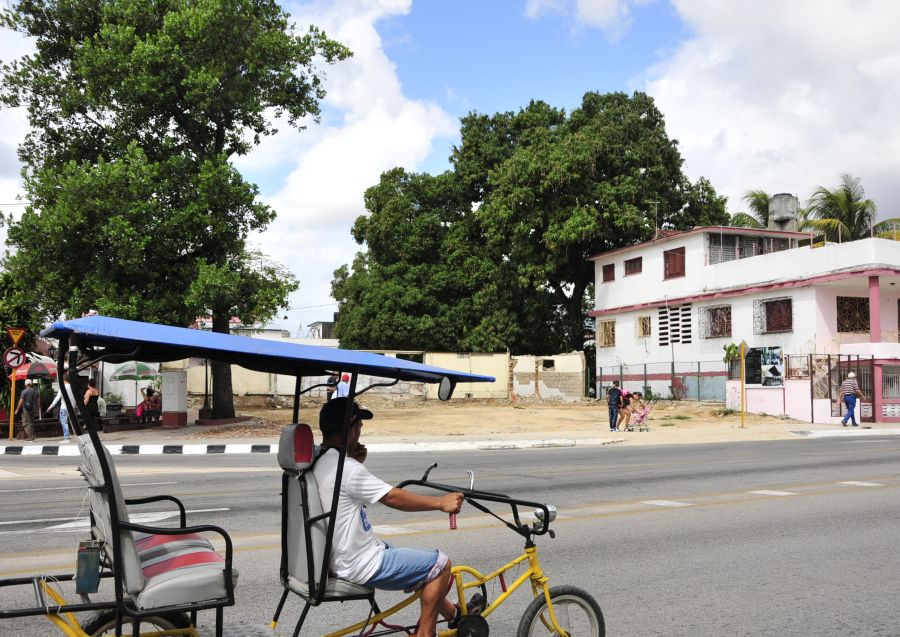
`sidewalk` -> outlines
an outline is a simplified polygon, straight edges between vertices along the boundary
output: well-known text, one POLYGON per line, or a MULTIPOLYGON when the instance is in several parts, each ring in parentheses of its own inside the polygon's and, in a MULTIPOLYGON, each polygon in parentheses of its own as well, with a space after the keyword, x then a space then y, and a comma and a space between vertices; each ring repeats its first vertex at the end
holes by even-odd
MULTIPOLYGON (((785 420, 769 416, 747 415, 744 429, 740 425, 740 414, 721 412, 721 406, 713 403, 659 403, 648 420, 650 432, 609 432, 605 406, 598 402, 587 402, 569 405, 543 404, 522 405, 474 403, 378 403, 370 405, 376 418, 364 423, 363 440, 371 453, 591 446, 677 444, 796 439, 844 436, 900 435, 897 425, 881 424, 858 428, 785 420)), ((190 426, 178 429, 155 429, 104 434, 103 439, 112 454, 139 454, 276 453, 280 429, 290 418, 290 410, 276 410, 242 410, 260 418, 247 423, 216 427, 190 426)), ((4 440, 0 444, 0 455, 77 455, 76 444, 61 444, 61 438, 49 438, 30 443, 4 440)), ((300 420, 311 423, 314 412, 307 408, 300 420)))

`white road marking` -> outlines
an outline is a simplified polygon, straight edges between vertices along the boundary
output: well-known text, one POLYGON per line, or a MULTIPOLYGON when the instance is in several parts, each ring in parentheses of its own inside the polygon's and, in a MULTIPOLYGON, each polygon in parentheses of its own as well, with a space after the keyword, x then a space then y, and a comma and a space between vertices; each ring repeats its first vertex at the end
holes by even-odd
POLYGON ((373 528, 377 535, 402 535, 416 532, 416 530, 410 528, 386 525, 374 525, 373 528))
POLYGON ((252 444, 226 444, 224 452, 226 454, 247 454, 251 453, 252 444))
POLYGON ((668 507, 681 507, 692 506, 692 504, 690 503, 675 501, 665 500, 650 500, 648 501, 642 501, 641 503, 653 506, 668 507))
POLYGON ((837 483, 843 485, 854 486, 873 487, 884 486, 884 484, 880 483, 860 481, 843 481, 837 483))
MULTIPOLYGON (((80 486, 52 487, 30 488, 18 489, 0 490, 0 493, 15 493, 26 492, 49 491, 74 490, 83 490, 88 488, 87 484, 80 486)), ((173 485, 179 483, 172 481, 167 482, 153 482, 126 484, 120 485, 124 487, 159 486, 164 485, 173 485)))
POLYGON ((207 444, 198 445, 184 445, 182 448, 182 455, 198 455, 207 453, 207 444))
POLYGON ((781 491, 771 490, 758 490, 754 491, 751 491, 748 493, 755 494, 773 496, 783 496, 798 495, 794 492, 781 491))
POLYGON ((0 470, 0 478, 15 478, 20 477, 18 474, 11 472, 3 470, 0 470))
MULTIPOLYGON (((45 523, 50 522, 64 522, 60 524, 54 525, 41 529, 28 529, 10 532, 14 533, 31 533, 37 530, 52 531, 77 531, 89 529, 89 518, 83 518, 63 517, 61 518, 52 518, 10 521, 0 522, 2 526, 45 523)), ((145 524, 178 517, 179 513, 175 511, 138 513, 129 515, 130 522, 145 524)), ((209 509, 187 510, 185 514, 191 514, 229 511, 229 508, 213 508, 209 509)))

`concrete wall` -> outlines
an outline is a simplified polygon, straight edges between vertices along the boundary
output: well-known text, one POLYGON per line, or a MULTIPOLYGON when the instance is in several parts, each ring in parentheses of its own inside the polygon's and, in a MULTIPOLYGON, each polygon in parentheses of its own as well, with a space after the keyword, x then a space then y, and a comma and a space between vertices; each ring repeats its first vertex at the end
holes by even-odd
MULTIPOLYGON (((471 353, 429 353, 424 354, 424 364, 462 372, 492 376, 497 380, 493 383, 459 383, 454 392, 454 399, 505 399, 509 396, 508 383, 510 358, 507 353, 485 354, 471 353)), ((424 391, 427 399, 437 399, 437 386, 426 386, 424 391)))
POLYGON ((586 363, 583 352, 573 352, 573 353, 539 357, 531 356, 518 356, 513 359, 513 373, 512 390, 516 398, 570 402, 583 400, 585 388, 586 363))
MULTIPOLYGON (((784 414, 801 421, 810 422, 811 413, 809 379, 787 380, 784 387, 771 387, 749 386, 745 388, 746 409, 747 413, 763 413, 771 415, 780 415, 784 414)), ((840 422, 840 417, 831 416, 831 404, 827 398, 812 400, 813 422, 821 424, 835 424, 840 422)), ((732 380, 726 382, 726 408, 737 411, 741 410, 740 381, 732 380)), ((859 409, 860 403, 857 403, 857 422, 860 416, 859 409)))

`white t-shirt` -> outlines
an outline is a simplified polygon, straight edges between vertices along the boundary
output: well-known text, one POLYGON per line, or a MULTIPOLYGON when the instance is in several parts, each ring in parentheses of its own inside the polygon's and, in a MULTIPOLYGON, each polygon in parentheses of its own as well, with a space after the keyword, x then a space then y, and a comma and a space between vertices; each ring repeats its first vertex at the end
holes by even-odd
POLYGON ((346 397, 349 395, 349 383, 342 381, 337 384, 336 389, 333 395, 333 398, 346 397))
MULTIPOLYGON (((348 457, 345 461, 342 477, 342 486, 337 509, 330 568, 336 576, 358 584, 364 584, 376 573, 381 564, 385 546, 376 536, 366 515, 365 505, 376 503, 393 488, 372 474, 360 463, 348 457)), ((333 495, 339 452, 330 448, 314 465, 313 470, 324 510, 329 510, 333 495)))

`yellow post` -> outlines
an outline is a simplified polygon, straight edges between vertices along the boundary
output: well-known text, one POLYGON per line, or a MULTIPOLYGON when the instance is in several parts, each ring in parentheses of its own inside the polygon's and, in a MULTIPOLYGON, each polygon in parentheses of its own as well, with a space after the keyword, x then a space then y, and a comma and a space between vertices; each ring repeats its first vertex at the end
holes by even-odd
POLYGON ((744 428, 745 422, 745 354, 746 342, 742 341, 740 345, 740 358, 741 380, 741 428, 744 428))
POLYGON ((14 438, 14 427, 15 405, 15 393, 16 389, 15 374, 15 370, 14 368, 11 380, 11 400, 9 414, 10 419, 9 434, 9 439, 11 442, 14 438))

